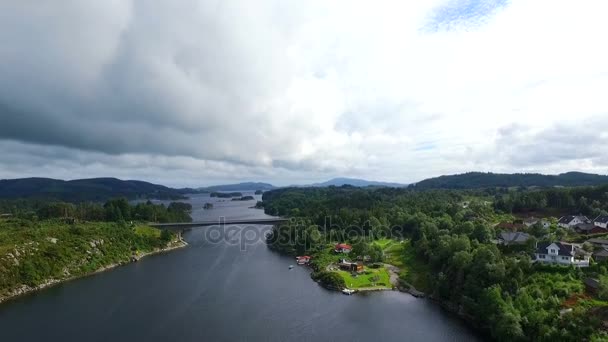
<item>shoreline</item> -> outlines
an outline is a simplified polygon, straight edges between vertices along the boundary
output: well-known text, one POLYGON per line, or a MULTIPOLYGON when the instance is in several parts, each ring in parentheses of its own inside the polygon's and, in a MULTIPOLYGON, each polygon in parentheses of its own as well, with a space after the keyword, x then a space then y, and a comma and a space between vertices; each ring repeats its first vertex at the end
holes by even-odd
POLYGON ((104 266, 92 272, 81 275, 69 277, 61 279, 49 279, 40 285, 34 286, 23 285, 11 291, 8 295, 0 296, 0 305, 12 300, 14 300, 26 295, 31 294, 60 284, 79 279, 95 275, 122 266, 137 262, 143 258, 152 255, 160 254, 172 251, 173 250, 183 248, 188 246, 188 243, 182 239, 173 243, 168 247, 156 249, 151 251, 132 256, 129 261, 121 262, 104 266))

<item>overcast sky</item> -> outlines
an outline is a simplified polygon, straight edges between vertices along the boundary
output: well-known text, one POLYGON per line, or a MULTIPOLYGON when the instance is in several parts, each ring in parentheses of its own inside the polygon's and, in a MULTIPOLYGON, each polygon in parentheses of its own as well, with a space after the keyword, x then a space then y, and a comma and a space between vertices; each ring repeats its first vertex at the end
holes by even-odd
POLYGON ((608 1, 498 0, 355 1, 351 0, 178 0, 164 1, 110 0, 0 1, 0 179, 39 176, 66 179, 105 176, 152 181, 172 186, 195 186, 238 181, 266 181, 279 185, 312 182, 342 176, 409 183, 433 176, 471 171, 558 173, 573 170, 608 174, 608 1))

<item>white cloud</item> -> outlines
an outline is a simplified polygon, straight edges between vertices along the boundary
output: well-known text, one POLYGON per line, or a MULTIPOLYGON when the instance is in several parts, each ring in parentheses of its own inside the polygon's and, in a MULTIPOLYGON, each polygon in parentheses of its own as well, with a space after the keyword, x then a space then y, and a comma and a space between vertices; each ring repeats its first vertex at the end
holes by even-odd
POLYGON ((571 139, 543 139, 544 135, 580 121, 576 133, 591 140, 598 130, 583 123, 608 117, 608 63, 608 47, 604 42, 608 24, 602 16, 608 8, 604 1, 469 1, 325 1, 287 2, 278 0, 149 2, 137 1, 64 1, 48 5, 26 0, 0 4, 0 88, 0 139, 4 139, 1 177, 51 174, 62 179, 93 175, 112 175, 188 185, 252 178, 286 184, 341 175, 409 182, 434 175, 474 170, 559 172, 574 169, 606 173, 607 161, 592 150, 606 146, 600 138, 598 144, 577 144, 571 139), (553 159, 539 158, 547 147, 536 142, 552 143, 553 159), (505 128, 521 125, 521 134, 505 136, 505 128), (42 144, 48 156, 33 153, 42 144), (59 159, 54 151, 72 151, 59 159), (19 144, 18 155, 6 149, 19 144))

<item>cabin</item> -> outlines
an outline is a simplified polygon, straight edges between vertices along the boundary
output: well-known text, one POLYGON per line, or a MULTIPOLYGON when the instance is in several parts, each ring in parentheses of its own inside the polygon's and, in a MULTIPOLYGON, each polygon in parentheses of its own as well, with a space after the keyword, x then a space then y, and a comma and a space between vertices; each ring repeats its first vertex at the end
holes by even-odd
POLYGON ((343 259, 342 259, 338 265, 342 270, 350 272, 354 272, 359 273, 364 271, 364 267, 362 262, 350 262, 343 259))
POLYGON ((295 258, 297 259, 296 260, 298 265, 306 265, 310 263, 311 257, 309 256, 299 256, 295 258))
POLYGON ((536 243, 535 262, 559 264, 564 265, 573 265, 579 267, 588 267, 589 263, 590 255, 577 245, 560 242, 552 242, 548 243, 536 243))
POLYGON ((336 245, 334 251, 337 253, 342 253, 346 254, 351 252, 352 250, 352 246, 344 243, 340 243, 336 245))
POLYGON ((520 232, 504 232, 499 234, 497 240, 497 244, 506 246, 513 245, 523 245, 530 239, 530 235, 526 233, 520 232))
POLYGON ((608 229, 608 216, 606 215, 601 215, 599 216, 593 220, 594 225, 605 229, 608 229))
POLYGON ((579 224, 586 223, 590 223, 590 221, 586 216, 576 215, 567 215, 569 216, 564 216, 560 218, 558 222, 558 226, 564 228, 572 228, 579 224))

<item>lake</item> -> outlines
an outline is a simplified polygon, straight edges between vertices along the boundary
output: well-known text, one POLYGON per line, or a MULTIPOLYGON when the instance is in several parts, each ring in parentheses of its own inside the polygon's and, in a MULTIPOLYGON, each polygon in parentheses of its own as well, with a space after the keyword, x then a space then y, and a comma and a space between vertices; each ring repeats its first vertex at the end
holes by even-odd
MULTIPOLYGON (((399 292, 390 291, 348 296, 323 289, 311 280, 308 269, 297 266, 290 271, 289 266, 296 263, 293 259, 270 251, 258 236, 263 237, 269 226, 251 226, 247 231, 255 230, 257 235, 245 244, 239 243, 242 230, 234 229, 223 239, 210 239, 214 227, 196 228, 184 234, 188 247, 163 254, 146 257, 139 262, 56 286, 0 305, 0 336, 3 341, 243 341, 476 341, 481 339, 458 319, 442 310, 434 303, 399 292)), ((193 206, 193 220, 217 219, 221 216, 231 219, 266 218, 264 211, 250 208, 256 201, 239 202, 195 194, 189 201, 193 206), (205 202, 214 202, 214 209, 202 210, 205 202)))

